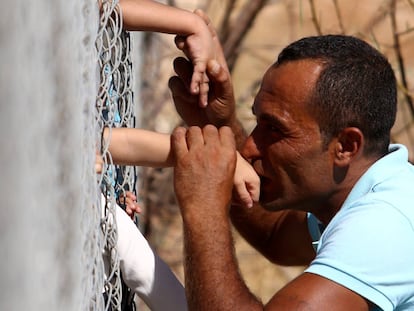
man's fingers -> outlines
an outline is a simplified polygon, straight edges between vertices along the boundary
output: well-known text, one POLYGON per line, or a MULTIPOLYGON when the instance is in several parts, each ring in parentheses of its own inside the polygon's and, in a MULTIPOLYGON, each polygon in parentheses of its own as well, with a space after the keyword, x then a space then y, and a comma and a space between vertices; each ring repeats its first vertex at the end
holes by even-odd
POLYGON ((234 134, 231 129, 231 128, 227 126, 223 126, 218 130, 219 132, 219 137, 221 141, 222 144, 226 146, 230 146, 233 150, 234 148, 234 154, 236 158, 236 146, 234 134))
POLYGON ((233 100, 233 90, 230 78, 229 72, 218 62, 214 60, 210 60, 207 65, 207 74, 209 78, 212 83, 216 97, 221 101, 233 100))
POLYGON ((176 76, 170 78, 168 84, 172 94, 173 100, 176 110, 183 120, 186 120, 188 126, 195 125, 205 124, 206 120, 202 119, 200 115, 200 108, 198 104, 198 96, 193 96, 189 94, 184 84, 180 78, 176 76))
POLYGON ((187 148, 189 149, 196 148, 196 147, 204 145, 204 139, 201 128, 197 126, 193 126, 188 129, 186 134, 187 148))
POLYGON ((174 151, 177 160, 183 157, 188 151, 187 143, 186 138, 186 134, 187 130, 185 128, 181 127, 177 127, 172 133, 171 138, 171 144, 172 148, 174 151))
POLYGON ((193 65, 189 61, 182 57, 179 57, 174 59, 173 64, 174 71, 176 72, 177 76, 181 79, 189 91, 192 78, 193 72, 193 65))
POLYGON ((201 107, 206 107, 208 103, 209 82, 209 80, 208 76, 204 73, 202 76, 202 79, 199 88, 199 102, 201 107))
POLYGON ((180 50, 184 50, 185 46, 185 42, 186 38, 187 37, 178 35, 176 36, 175 36, 174 40, 176 47, 180 50))
POLYGON ((218 132, 217 128, 215 126, 211 125, 206 125, 202 130, 204 138, 206 144, 215 143, 218 141, 219 141, 218 132))
POLYGON ((173 76, 169 78, 168 85, 173 94, 174 95, 179 96, 187 92, 187 90, 182 80, 177 76, 173 76))
POLYGON ((208 76, 214 80, 215 82, 226 83, 230 83, 229 75, 227 71, 225 69, 220 63, 215 60, 209 60, 207 64, 207 72, 208 76))

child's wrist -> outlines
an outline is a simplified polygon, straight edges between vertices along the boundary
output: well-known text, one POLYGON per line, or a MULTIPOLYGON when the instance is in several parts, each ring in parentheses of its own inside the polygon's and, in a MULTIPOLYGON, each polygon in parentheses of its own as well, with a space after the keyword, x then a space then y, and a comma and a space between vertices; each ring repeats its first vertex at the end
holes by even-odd
POLYGON ((192 31, 195 33, 200 33, 204 31, 209 31, 206 23, 203 19, 203 18, 198 15, 194 13, 192 13, 191 27, 196 30, 192 31))

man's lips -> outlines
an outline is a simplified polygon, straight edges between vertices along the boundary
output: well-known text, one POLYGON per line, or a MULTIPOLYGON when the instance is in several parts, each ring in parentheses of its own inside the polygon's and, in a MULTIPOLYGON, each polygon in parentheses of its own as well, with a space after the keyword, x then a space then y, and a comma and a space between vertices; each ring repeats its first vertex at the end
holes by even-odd
POLYGON ((270 176, 266 175, 265 171, 263 168, 262 161, 258 160, 252 163, 252 165, 254 169, 259 177, 261 186, 260 186, 262 190, 267 189, 267 188, 272 186, 273 177, 272 179, 270 176))

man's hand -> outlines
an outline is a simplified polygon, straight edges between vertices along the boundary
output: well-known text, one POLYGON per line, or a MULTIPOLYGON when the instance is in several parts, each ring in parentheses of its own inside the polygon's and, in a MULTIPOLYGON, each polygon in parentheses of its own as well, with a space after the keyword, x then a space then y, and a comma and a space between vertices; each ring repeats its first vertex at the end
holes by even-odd
POLYGON ((174 173, 174 182, 175 192, 184 218, 189 213, 193 213, 202 219, 217 213, 222 214, 223 213, 227 214, 228 210, 218 210, 217 207, 224 206, 228 207, 231 200, 234 173, 236 165, 236 153, 234 135, 229 127, 223 127, 219 129, 211 125, 208 125, 202 129, 198 127, 191 127, 187 130, 181 127, 177 128, 172 135, 172 148, 175 154, 176 162, 174 173))
POLYGON ((230 127, 235 120, 235 103, 233 94, 233 90, 229 74, 224 67, 214 60, 210 60, 207 65, 207 72, 210 82, 210 88, 208 96, 208 105, 204 108, 198 106, 198 96, 191 95, 190 88, 190 84, 192 73, 192 64, 183 58, 178 58, 174 60, 174 68, 177 75, 170 78, 169 85, 176 108, 182 119, 190 126, 194 125, 201 126, 212 124, 218 127, 226 125, 230 127))
MULTIPOLYGON (((177 75, 170 79, 169 84, 176 107, 178 112, 187 125, 194 125, 203 126, 207 124, 212 124, 218 127, 225 125, 232 126, 235 121, 235 103, 230 75, 217 34, 208 17, 202 10, 196 10, 195 14, 199 15, 205 22, 209 29, 213 39, 213 46, 215 58, 210 60, 207 64, 207 74, 210 81, 208 100, 208 106, 205 108, 198 107, 197 97, 191 95, 190 86, 193 71, 193 67, 191 63, 183 58, 177 58, 174 62, 174 68, 177 75)), ((178 35, 175 39, 176 46, 180 49, 184 49, 185 45, 185 38, 178 35)))

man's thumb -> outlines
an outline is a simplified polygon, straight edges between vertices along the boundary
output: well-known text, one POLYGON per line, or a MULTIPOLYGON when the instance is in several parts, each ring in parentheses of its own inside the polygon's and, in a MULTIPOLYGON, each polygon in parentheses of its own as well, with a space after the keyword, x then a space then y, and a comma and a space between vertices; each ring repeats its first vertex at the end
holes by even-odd
POLYGON ((220 93, 217 95, 223 95, 227 97, 230 93, 232 96, 232 91, 233 91, 231 82, 230 77, 230 73, 216 60, 213 59, 208 61, 207 66, 207 74, 212 82, 213 82, 215 89, 220 93))

